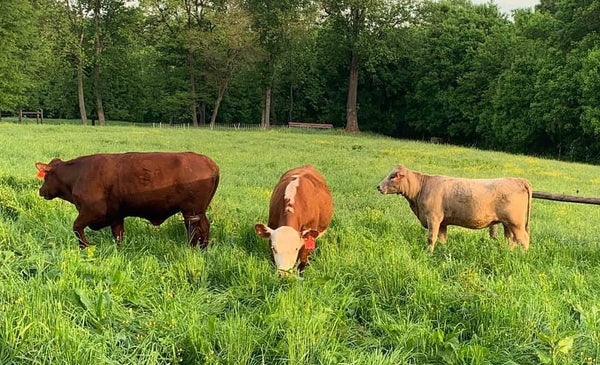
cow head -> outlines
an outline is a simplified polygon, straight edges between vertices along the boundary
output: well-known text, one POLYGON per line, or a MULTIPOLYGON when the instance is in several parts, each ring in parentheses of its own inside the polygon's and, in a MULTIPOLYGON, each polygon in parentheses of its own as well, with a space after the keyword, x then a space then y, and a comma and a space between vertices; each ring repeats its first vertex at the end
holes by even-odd
POLYGON ((53 199, 61 195, 63 184, 57 176, 56 171, 57 166, 63 162, 59 159, 53 159, 49 164, 41 163, 40 162, 36 163, 36 167, 38 170, 38 177, 43 178, 44 182, 42 186, 39 191, 39 195, 43 197, 48 200, 53 199))
POLYGON ((299 257, 300 252, 309 236, 317 239, 318 231, 312 229, 306 230, 301 233, 292 227, 288 226, 282 226, 276 229, 272 229, 263 224, 255 224, 255 232, 262 238, 269 239, 271 252, 280 276, 284 276, 288 274, 291 269, 293 269, 299 257))
POLYGON ((409 179, 408 172, 410 171, 401 165, 397 165, 387 177, 383 179, 377 187, 377 190, 384 194, 400 194, 405 195, 409 190, 409 179))

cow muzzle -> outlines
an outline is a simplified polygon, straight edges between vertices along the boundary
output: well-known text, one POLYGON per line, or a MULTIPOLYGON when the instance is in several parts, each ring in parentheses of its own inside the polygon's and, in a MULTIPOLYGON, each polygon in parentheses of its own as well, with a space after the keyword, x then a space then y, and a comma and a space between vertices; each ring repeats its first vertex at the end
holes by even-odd
POLYGON ((39 196, 43 197, 46 200, 52 200, 53 197, 45 191, 40 190, 39 192, 39 196))
POLYGON ((294 276, 293 270, 295 269, 293 268, 287 270, 279 269, 277 270, 280 278, 290 278, 294 276))

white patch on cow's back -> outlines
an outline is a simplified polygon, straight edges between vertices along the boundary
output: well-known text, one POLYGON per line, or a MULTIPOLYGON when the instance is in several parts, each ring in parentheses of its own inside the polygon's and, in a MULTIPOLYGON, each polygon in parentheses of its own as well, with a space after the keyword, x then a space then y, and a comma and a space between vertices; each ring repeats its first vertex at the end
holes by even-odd
POLYGON ((300 182, 300 175, 296 174, 293 175, 291 180, 286 187, 284 195, 284 199, 286 202, 285 212, 294 213, 294 208, 295 198, 300 182))

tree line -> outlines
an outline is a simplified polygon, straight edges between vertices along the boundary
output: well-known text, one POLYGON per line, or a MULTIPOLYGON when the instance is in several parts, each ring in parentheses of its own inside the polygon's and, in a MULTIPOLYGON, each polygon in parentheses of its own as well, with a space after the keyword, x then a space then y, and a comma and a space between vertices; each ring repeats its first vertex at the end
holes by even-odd
POLYGON ((79 119, 86 125, 92 119, 103 125, 107 119, 141 122, 190 123, 195 126, 211 123, 260 123, 263 127, 295 121, 324 122, 355 131, 371 131, 397 137, 423 139, 437 136, 451 143, 583 161, 600 162, 600 2, 589 0, 543 0, 533 9, 522 9, 504 15, 493 3, 474 4, 467 0, 13 0, 0 3, 0 111, 43 108, 47 117, 79 119))

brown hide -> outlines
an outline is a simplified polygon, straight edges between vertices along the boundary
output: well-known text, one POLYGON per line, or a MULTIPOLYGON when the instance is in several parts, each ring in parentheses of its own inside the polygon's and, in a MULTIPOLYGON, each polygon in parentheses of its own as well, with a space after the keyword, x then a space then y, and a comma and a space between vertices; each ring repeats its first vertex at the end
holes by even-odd
POLYGON ((378 190, 383 194, 402 194, 408 201, 411 209, 423 226, 429 230, 428 241, 432 252, 439 237, 441 241, 446 241, 447 226, 454 225, 475 229, 490 227, 490 234, 494 237, 498 230, 493 226, 499 223, 503 224, 506 236, 514 249, 515 242, 520 243, 526 250, 529 246, 529 225, 532 187, 527 180, 519 178, 479 179, 470 179, 427 175, 409 170, 400 165, 378 185, 378 190))
MULTIPOLYGON (((333 212, 333 200, 325 178, 311 165, 302 166, 285 172, 274 189, 270 202, 268 228, 273 230, 285 226, 291 227, 297 231, 299 236, 303 238, 305 243, 309 234, 316 238, 322 235, 326 230, 331 220, 333 212), (286 188, 297 178, 297 187, 293 196, 293 204, 286 197, 286 188)), ((299 270, 302 271, 307 264, 310 255, 314 249, 308 249, 304 243, 298 252, 296 261, 300 261, 299 270)))
POLYGON ((219 168, 211 159, 204 155, 188 152, 186 153, 144 153, 100 154, 81 157, 65 162, 56 159, 47 164, 36 163, 38 170, 45 173, 44 183, 40 189, 40 195, 47 199, 61 198, 74 204, 79 213, 73 225, 73 229, 82 247, 89 245, 84 233, 84 228, 89 227, 95 230, 110 226, 114 235, 118 242, 122 239, 124 218, 129 216, 145 218, 157 226, 169 217, 179 212, 183 214, 190 242, 193 248, 200 239, 202 248, 208 244, 210 224, 206 216, 206 210, 216 191, 219 180, 219 168))

